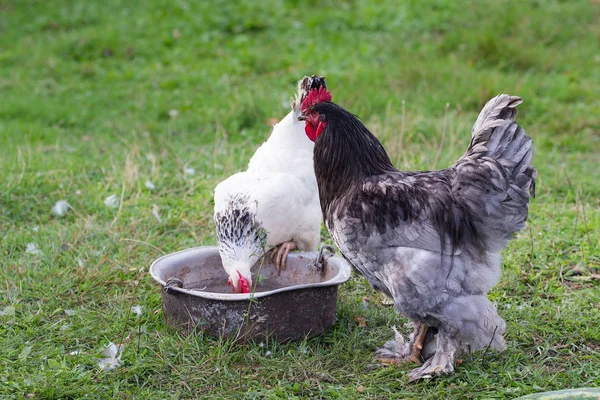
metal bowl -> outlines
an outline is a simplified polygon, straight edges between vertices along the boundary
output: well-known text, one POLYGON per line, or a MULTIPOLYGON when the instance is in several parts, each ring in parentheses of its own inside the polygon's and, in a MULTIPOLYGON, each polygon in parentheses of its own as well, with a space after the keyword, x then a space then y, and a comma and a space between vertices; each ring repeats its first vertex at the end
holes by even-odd
POLYGON ((253 267, 253 280, 258 280, 255 293, 247 294, 232 293, 227 283, 228 277, 223 268, 217 246, 194 248, 167 255, 156 260, 150 267, 151 277, 161 285, 164 318, 169 325, 183 329, 187 334, 199 330, 210 335, 231 338, 263 339, 267 337, 282 342, 316 336, 331 326, 335 322, 337 293, 338 286, 348 280, 351 274, 351 268, 345 260, 330 253, 304 252, 289 253, 287 266, 278 277, 274 264, 265 259, 262 267, 258 264, 253 267))

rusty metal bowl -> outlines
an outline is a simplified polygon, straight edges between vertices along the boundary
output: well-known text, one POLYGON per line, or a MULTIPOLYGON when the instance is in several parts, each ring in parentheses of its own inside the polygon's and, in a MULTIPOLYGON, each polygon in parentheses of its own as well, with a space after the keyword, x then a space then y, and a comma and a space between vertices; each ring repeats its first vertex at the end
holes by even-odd
POLYGON ((267 337, 283 342, 317 336, 330 327, 335 321, 338 286, 348 280, 351 274, 351 268, 343 258, 333 255, 331 246, 323 246, 330 249, 330 253, 324 252, 294 252, 289 254, 286 267, 278 277, 274 264, 265 259, 261 268, 258 264, 252 268, 255 275, 260 268, 260 276, 254 293, 248 294, 233 293, 227 283, 228 278, 222 266, 217 247, 198 247, 163 256, 155 261, 150 268, 151 277, 161 285, 163 313, 167 323, 188 333, 200 330, 209 335, 231 338, 263 339, 267 337))

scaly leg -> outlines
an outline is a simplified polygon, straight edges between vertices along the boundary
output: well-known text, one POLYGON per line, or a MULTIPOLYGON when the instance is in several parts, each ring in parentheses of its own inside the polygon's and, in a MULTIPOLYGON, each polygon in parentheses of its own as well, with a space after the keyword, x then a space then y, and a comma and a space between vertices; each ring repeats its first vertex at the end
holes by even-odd
POLYGON ((438 334, 436 351, 433 357, 429 358, 421 367, 408 371, 409 381, 427 378, 431 378, 438 375, 451 374, 454 370, 455 354, 457 347, 452 339, 444 332, 440 331, 438 334))
POLYGON ((428 328, 425 324, 421 323, 416 328, 417 332, 412 345, 412 350, 410 355, 409 360, 414 362, 419 365, 421 364, 420 359, 422 350, 424 346, 424 342, 425 338, 428 328))
POLYGON ((281 244, 275 248, 271 250, 270 258, 271 262, 275 262, 275 267, 279 276, 281 269, 285 269, 286 265, 287 257, 290 250, 297 249, 297 244, 293 241, 289 241, 281 244))
POLYGON ((419 365, 421 364, 420 360, 421 352, 424 346, 424 342, 428 328, 425 324, 420 323, 416 323, 415 328, 410 337, 410 341, 406 342, 400 333, 399 333, 394 326, 395 340, 389 341, 380 349, 375 354, 375 359, 384 364, 398 364, 406 362, 413 362, 419 365))

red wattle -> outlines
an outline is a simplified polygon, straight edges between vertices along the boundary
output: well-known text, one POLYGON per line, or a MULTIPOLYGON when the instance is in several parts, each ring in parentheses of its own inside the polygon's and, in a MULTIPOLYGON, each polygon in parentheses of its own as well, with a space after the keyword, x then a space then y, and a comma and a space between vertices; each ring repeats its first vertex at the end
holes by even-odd
POLYGON ((316 132, 316 131, 313 125, 309 123, 306 123, 305 128, 305 132, 307 136, 311 141, 315 142, 317 137, 316 132))
POLYGON ((326 122, 319 121, 317 127, 316 125, 316 129, 313 123, 307 122, 305 126, 305 132, 307 136, 311 141, 315 142, 325 128, 326 126, 326 122))
POLYGON ((315 139, 312 141, 316 141, 316 140, 320 135, 325 128, 326 127, 326 123, 322 122, 319 122, 319 123, 316 130, 315 139))

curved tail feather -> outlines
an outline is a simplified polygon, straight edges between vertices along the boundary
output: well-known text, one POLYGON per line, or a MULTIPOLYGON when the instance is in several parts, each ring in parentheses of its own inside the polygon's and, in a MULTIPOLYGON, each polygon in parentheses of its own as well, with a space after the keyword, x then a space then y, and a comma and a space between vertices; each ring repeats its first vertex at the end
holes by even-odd
POLYGON ((509 238, 522 229, 527 218, 529 198, 535 196, 535 181, 537 177, 537 170, 531 164, 533 156, 533 141, 515 121, 518 105, 523 101, 520 97, 503 94, 492 99, 484 106, 472 129, 472 139, 466 153, 455 165, 457 173, 454 191, 486 227, 479 231, 486 232, 487 240, 493 250, 504 246, 509 238))

